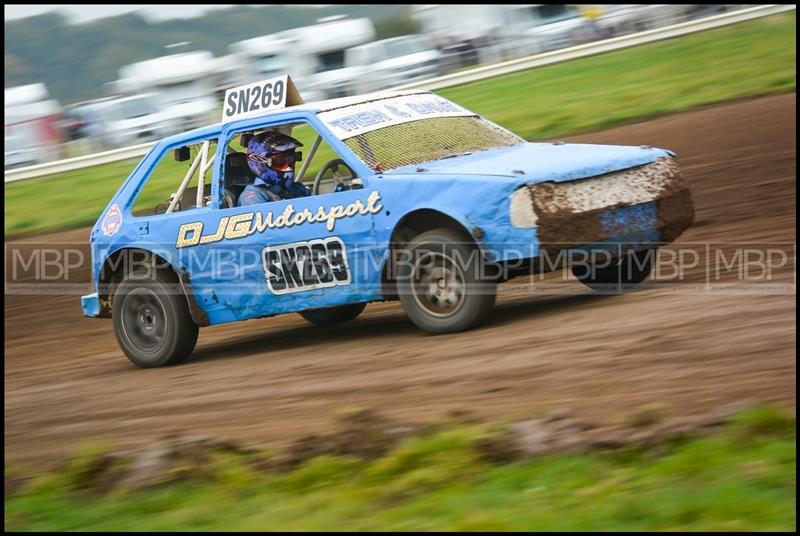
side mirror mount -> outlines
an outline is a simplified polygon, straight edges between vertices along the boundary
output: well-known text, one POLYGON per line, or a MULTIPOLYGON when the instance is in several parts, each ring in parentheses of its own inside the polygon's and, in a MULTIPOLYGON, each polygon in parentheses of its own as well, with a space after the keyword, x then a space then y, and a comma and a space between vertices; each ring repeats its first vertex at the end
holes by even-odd
POLYGON ((173 154, 175 161, 180 162, 188 161, 190 158, 190 150, 188 146, 185 146, 174 149, 173 154))

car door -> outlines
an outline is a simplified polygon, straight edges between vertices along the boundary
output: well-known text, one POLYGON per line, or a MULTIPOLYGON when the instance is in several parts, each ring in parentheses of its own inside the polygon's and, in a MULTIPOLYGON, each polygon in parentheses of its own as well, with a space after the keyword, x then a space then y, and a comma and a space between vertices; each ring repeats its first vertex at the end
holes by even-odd
MULTIPOLYGON (((382 209, 382 201, 370 178, 361 176, 363 188, 233 208, 218 208, 202 227, 188 223, 179 234, 178 242, 187 253, 185 257, 193 268, 192 283, 194 294, 207 310, 212 322, 238 320, 375 299, 379 294, 380 253, 374 246, 374 214, 382 209)), ((220 185, 222 168, 216 167, 214 183, 220 185)))

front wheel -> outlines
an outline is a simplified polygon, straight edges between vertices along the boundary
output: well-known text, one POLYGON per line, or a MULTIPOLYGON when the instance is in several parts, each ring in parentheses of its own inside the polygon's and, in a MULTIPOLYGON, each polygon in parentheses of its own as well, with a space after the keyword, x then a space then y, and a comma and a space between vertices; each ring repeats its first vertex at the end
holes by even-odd
POLYGON ((112 314, 115 333, 120 347, 132 363, 143 368, 149 368, 180 363, 189 357, 196 343, 198 336, 198 327, 191 318, 186 297, 162 277, 154 279, 125 279, 114 292, 112 314))
POLYGON ((472 328, 487 318, 493 309, 496 295, 496 282, 486 276, 480 250, 458 232, 445 228, 423 232, 408 244, 404 261, 397 265, 397 287, 400 301, 411 321, 421 329, 436 334, 462 331, 472 328))
POLYGON ((649 276, 657 250, 652 249, 637 251, 631 251, 610 260, 610 263, 604 263, 600 266, 589 263, 573 264, 571 269, 576 278, 582 283, 593 290, 604 291, 619 291, 623 285, 636 285, 641 283, 649 276))
POLYGON ((359 316, 366 306, 366 303, 354 303, 345 305, 327 308, 313 309, 302 311, 299 314, 305 319, 314 325, 321 326, 337 323, 350 321, 359 316))

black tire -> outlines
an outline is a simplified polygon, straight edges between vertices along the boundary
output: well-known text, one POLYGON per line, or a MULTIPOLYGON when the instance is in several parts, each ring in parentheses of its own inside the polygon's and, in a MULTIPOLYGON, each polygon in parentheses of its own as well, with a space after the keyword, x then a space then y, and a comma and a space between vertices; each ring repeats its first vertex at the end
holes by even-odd
POLYGON ((195 346, 198 336, 198 327, 191 318, 185 295, 176 289, 177 281, 158 274, 155 279, 125 279, 116 289, 113 296, 112 313, 115 332, 120 347, 131 362, 142 368, 150 368, 180 363, 190 356, 195 346))
POLYGON ((485 276, 482 271, 487 267, 482 261, 480 251, 462 234, 448 228, 439 228, 419 234, 404 249, 408 254, 396 267, 397 287, 399 298, 407 314, 413 323, 422 330, 436 334, 458 332, 472 328, 487 318, 493 309, 496 296, 496 281, 485 276))
POLYGON ((587 264, 572 265, 571 269, 575 277, 582 283, 593 290, 602 291, 621 291, 623 286, 637 285, 643 282, 650 274, 657 249, 648 249, 639 251, 631 251, 619 257, 612 259, 609 266, 597 267, 587 264))
POLYGON ((353 320, 359 316, 366 306, 366 303, 355 303, 328 308, 312 309, 299 312, 302 317, 311 323, 318 326, 323 326, 331 324, 345 322, 353 320))

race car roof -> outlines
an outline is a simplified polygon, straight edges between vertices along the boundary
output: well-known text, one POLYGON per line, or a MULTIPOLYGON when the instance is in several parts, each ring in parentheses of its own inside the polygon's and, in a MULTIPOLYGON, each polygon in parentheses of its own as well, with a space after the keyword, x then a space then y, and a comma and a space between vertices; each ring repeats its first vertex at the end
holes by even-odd
MULTIPOLYGON (((430 90, 397 90, 395 91, 385 91, 308 103, 304 103, 268 111, 256 117, 266 117, 295 111, 303 111, 317 114, 347 107, 400 96, 426 94, 431 94, 430 90)), ((166 138, 167 142, 173 141, 177 138, 184 139, 212 135, 216 132, 220 132, 226 126, 242 121, 249 121, 255 118, 251 117, 244 119, 236 119, 226 123, 220 122, 212 124, 166 138)))

